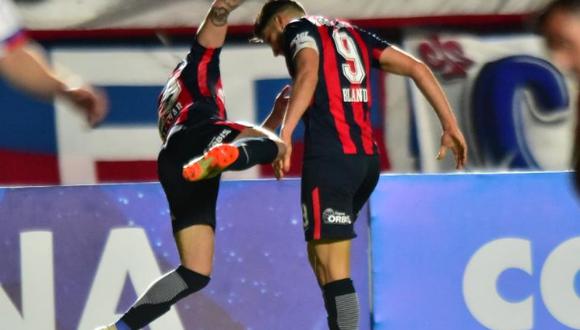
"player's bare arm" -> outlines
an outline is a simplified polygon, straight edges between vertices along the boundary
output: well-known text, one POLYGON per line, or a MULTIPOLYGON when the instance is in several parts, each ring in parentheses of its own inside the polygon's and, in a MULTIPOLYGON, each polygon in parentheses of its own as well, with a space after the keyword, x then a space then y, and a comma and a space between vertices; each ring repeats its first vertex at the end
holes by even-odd
POLYGON ((415 83, 432 106, 438 117, 441 123, 443 131, 441 139, 441 146, 436 159, 443 159, 448 149, 451 149, 455 156, 457 169, 462 169, 467 161, 467 145, 464 137, 458 126, 457 121, 442 88, 427 65, 396 47, 392 46, 384 50, 380 58, 381 69, 384 71, 406 76, 410 77, 415 83))
POLYGON ((198 42, 204 47, 209 48, 218 48, 224 45, 227 30, 227 21, 230 13, 238 7, 244 0, 215 0, 212 4, 208 12, 197 33, 198 42))
POLYGON ((102 121, 106 115, 107 111, 107 102, 104 94, 92 88, 87 86, 71 88, 56 75, 49 67, 45 60, 43 55, 27 46, 23 45, 12 50, 5 56, 0 59, 0 72, 10 83, 28 93, 42 99, 51 99, 55 97, 61 97, 72 103, 86 114, 88 122, 93 126, 102 121))
POLYGON ((294 59, 296 66, 296 71, 288 106, 283 122, 280 134, 281 138, 287 146, 287 150, 283 160, 283 168, 284 172, 288 172, 290 168, 291 150, 291 141, 292 135, 298 123, 306 111, 314 94, 318 80, 319 58, 317 51, 310 48, 304 48, 297 53, 294 59))
POLYGON ((291 86, 287 84, 277 95, 274 102, 274 105, 271 112, 268 116, 264 121, 261 126, 271 131, 275 131, 281 124, 288 106, 290 96, 291 86))
MULTIPOLYGON (((289 101, 291 89, 291 85, 286 85, 278 94, 275 99, 273 107, 271 112, 268 116, 264 121, 261 126, 266 129, 273 132, 281 125, 287 109, 289 101)), ((282 170, 283 164, 284 154, 281 154, 272 164, 274 171, 275 177, 279 180, 284 177, 283 168, 282 170)), ((284 152, 286 152, 287 148, 284 148, 284 152)), ((285 143, 284 142, 280 140, 281 143, 285 143)))
POLYGON ((21 89, 26 92, 43 99, 50 99, 59 93, 65 90, 66 86, 47 68, 46 64, 40 61, 38 56, 33 55, 31 50, 24 46, 12 50, 4 57, 0 59, 0 71, 7 80, 16 87, 21 89))

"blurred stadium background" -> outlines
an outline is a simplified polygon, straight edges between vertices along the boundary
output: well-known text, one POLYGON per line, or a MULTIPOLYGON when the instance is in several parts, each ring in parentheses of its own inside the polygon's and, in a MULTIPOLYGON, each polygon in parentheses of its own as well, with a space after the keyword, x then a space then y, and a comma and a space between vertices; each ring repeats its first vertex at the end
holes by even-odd
MULTIPOLYGON (((108 1, 28 0, 19 2, 24 24, 38 41, 46 46, 54 63, 77 73, 88 81, 106 89, 111 99, 111 114, 100 128, 89 130, 73 122, 80 121, 62 104, 39 104, 28 100, 4 85, 0 86, 0 96, 5 115, 0 132, 0 182, 4 184, 68 184, 156 180, 154 161, 160 144, 155 128, 155 100, 170 71, 187 50, 188 40, 207 9, 208 1, 108 1)), ((458 116, 471 148, 470 170, 564 170, 569 169, 577 94, 571 81, 545 61, 548 56, 540 38, 530 31, 528 17, 547 1, 381 1, 345 1, 304 1, 310 13, 347 18, 368 29, 376 32, 429 64, 444 87, 458 116)), ((436 119, 414 86, 400 77, 377 73, 373 80, 375 85, 373 126, 383 153, 383 169, 394 172, 449 171, 451 162, 438 163, 434 159, 439 133, 436 119)), ((274 95, 288 78, 283 61, 273 58, 267 48, 248 44, 253 18, 261 2, 249 0, 231 19, 231 41, 224 52, 222 64, 226 98, 231 119, 258 123, 268 114, 274 95)), ((231 178, 253 178, 271 175, 268 169, 232 174, 231 178)))
MULTIPOLYGON (((440 132, 437 119, 411 82, 394 75, 374 72, 373 122, 385 173, 429 172, 422 176, 385 175, 359 225, 356 283, 363 295, 363 329, 580 329, 580 208, 569 185, 567 172, 570 168, 578 100, 576 83, 551 64, 542 39, 533 33, 530 24, 531 16, 549 0, 501 0, 479 1, 451 0, 302 0, 309 13, 344 18, 378 34, 429 64, 447 94, 470 146, 468 172, 486 172, 490 174, 434 175, 454 170, 452 161, 435 162, 440 132)), ((111 112, 103 124, 91 130, 68 105, 57 101, 51 104, 33 101, 0 81, 0 186, 68 185, 157 181, 155 160, 161 143, 156 128, 156 99, 170 72, 187 51, 189 42, 210 1, 178 0, 16 0, 28 34, 45 47, 52 62, 64 72, 74 72, 109 93, 111 112)), ((0 189, 0 329, 89 329, 123 310, 148 281, 178 262, 172 245, 164 196, 156 184, 0 189), (115 251, 131 248, 137 255, 150 250, 151 254, 133 261, 113 257, 115 251), (119 274, 109 274, 118 263, 123 265, 119 274)), ((220 226, 215 279, 207 292, 190 299, 150 329, 324 329, 325 316, 304 257, 296 180, 280 184, 237 180, 271 177, 271 170, 265 167, 228 175, 220 201, 220 226), (239 227, 240 220, 255 223, 257 218, 273 225, 263 232, 253 227, 239 227), (293 296, 293 282, 300 290, 313 293, 308 304, 293 296), (259 195, 261 204, 249 208, 259 195), (240 208, 250 212, 240 217, 240 208)), ((249 0, 231 16, 230 39, 220 59, 229 119, 259 123, 269 112, 276 92, 289 81, 283 59, 272 57, 268 47, 248 44, 254 16, 262 2, 249 0)), ((299 151, 292 169, 299 176, 299 151)), ((300 131, 295 137, 296 150, 301 148, 300 131)))

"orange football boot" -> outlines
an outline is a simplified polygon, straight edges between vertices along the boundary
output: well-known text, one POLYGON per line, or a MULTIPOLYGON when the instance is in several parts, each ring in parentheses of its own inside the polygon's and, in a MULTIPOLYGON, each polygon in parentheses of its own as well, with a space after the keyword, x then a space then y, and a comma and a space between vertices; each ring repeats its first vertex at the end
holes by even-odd
POLYGON ((188 181, 198 181, 215 177, 225 170, 229 166, 236 161, 239 155, 239 151, 237 147, 231 144, 219 144, 209 149, 204 155, 194 159, 185 165, 183 167, 182 176, 188 181))

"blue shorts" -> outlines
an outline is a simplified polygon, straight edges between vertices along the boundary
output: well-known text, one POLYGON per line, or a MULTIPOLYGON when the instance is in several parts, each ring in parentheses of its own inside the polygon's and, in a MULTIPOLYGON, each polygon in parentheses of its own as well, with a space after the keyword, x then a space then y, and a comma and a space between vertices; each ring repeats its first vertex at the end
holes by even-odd
POLYGON ((338 157, 328 157, 305 160, 303 164, 301 187, 301 196, 304 227, 306 241, 317 240, 334 240, 351 239, 355 237, 354 224, 359 212, 369 198, 377 184, 380 173, 380 165, 378 155, 343 155, 338 157))

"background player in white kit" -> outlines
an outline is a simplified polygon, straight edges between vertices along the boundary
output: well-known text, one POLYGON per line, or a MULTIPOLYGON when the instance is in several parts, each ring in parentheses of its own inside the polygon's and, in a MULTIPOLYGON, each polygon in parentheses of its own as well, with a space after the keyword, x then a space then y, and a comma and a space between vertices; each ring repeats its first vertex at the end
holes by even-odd
POLYGON ((107 110, 107 103, 104 94, 88 86, 70 87, 51 70, 41 52, 32 49, 29 44, 29 40, 21 26, 14 5, 8 0, 0 0, 0 76, 19 89, 42 99, 51 99, 55 97, 61 97, 71 102, 77 107, 85 112, 89 123, 93 126, 97 124, 105 117, 107 110))

